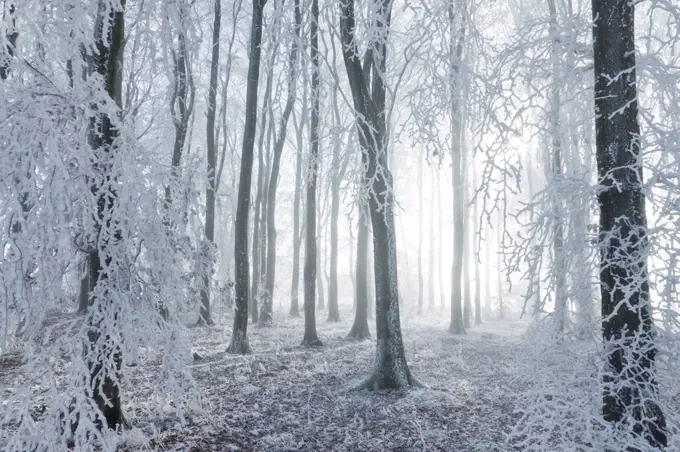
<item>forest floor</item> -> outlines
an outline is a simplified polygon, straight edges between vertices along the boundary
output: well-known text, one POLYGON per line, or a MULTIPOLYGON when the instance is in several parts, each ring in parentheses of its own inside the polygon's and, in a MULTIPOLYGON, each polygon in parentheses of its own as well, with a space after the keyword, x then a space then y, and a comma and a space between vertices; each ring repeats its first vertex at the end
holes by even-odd
MULTIPOLYGON (((505 435, 517 420, 513 412, 517 395, 524 386, 516 367, 520 336, 528 322, 517 320, 494 320, 473 328, 465 335, 455 336, 447 332, 449 314, 437 312, 420 317, 401 319, 408 363, 413 374, 425 387, 405 392, 370 392, 353 390, 374 368, 375 340, 358 341, 346 339, 354 315, 349 310, 341 311, 343 321, 336 323, 325 323, 326 311, 319 312, 318 331, 324 346, 310 349, 301 347, 304 319, 291 319, 281 311, 272 327, 249 327, 250 342, 254 353, 245 357, 225 354, 231 331, 231 316, 219 316, 216 326, 191 328, 193 349, 203 358, 192 365, 192 372, 204 401, 204 414, 187 415, 184 425, 167 417, 162 418, 145 408, 150 377, 158 363, 141 364, 137 381, 126 395, 125 415, 133 426, 123 450, 145 449, 195 451, 398 451, 505 451, 516 450, 505 443, 505 435), (147 438, 140 443, 135 442, 134 436, 147 438)), ((375 321, 368 320, 373 335, 375 321)))

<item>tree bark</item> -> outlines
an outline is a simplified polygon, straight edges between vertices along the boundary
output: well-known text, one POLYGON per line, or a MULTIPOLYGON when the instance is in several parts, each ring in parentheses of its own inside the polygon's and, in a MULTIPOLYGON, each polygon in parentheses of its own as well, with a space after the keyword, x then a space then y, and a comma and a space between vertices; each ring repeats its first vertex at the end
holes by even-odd
MULTIPOLYGON (((300 317, 299 306, 299 287, 300 253, 300 248, 302 244, 302 237, 300 233, 300 211, 302 184, 302 132, 305 115, 303 114, 300 121, 300 126, 296 129, 297 142, 295 184, 293 222, 293 263, 291 289, 291 302, 289 314, 292 317, 300 317)), ((306 102, 306 94, 303 98, 303 106, 306 102)))
POLYGON ((343 57, 350 85, 356 115, 355 120, 360 144, 366 162, 364 180, 371 180, 371 187, 364 187, 369 193, 369 206, 373 230, 374 264, 376 291, 376 327, 377 343, 375 372, 359 387, 371 390, 413 387, 417 384, 408 367, 401 333, 399 309, 396 240, 393 206, 393 183, 392 176, 387 166, 385 101, 386 89, 382 75, 386 71, 387 49, 386 41, 389 31, 391 16, 391 0, 383 0, 376 5, 374 26, 380 33, 380 38, 368 44, 371 64, 363 66, 357 54, 355 34, 354 0, 342 0, 340 25, 343 57))
POLYGON ((237 208, 235 225, 235 244, 234 248, 235 264, 235 303, 236 307, 231 342, 227 350, 228 353, 245 354, 250 352, 247 334, 249 298, 248 225, 253 159, 253 153, 257 116, 257 95, 259 79, 263 14, 263 10, 266 0, 253 0, 253 12, 252 16, 246 103, 246 113, 242 151, 237 208))
MULTIPOLYGON (((600 211, 599 237, 602 328, 606 365, 602 383, 603 395, 603 418, 621 429, 622 435, 630 434, 646 441, 654 448, 665 448, 667 444, 666 420, 658 402, 655 362, 657 350, 654 341, 652 310, 650 300, 647 261, 649 244, 645 206, 636 83, 634 3, 624 0, 592 0, 595 89, 597 164, 600 188, 598 196, 600 211)), ((624 435, 622 442, 630 442, 624 435)))
MULTIPOLYGON (((117 196, 114 169, 111 164, 114 153, 118 151, 116 144, 119 132, 108 113, 98 113, 91 123, 90 143, 93 151, 94 171, 101 179, 92 186, 92 193, 97 202, 97 247, 90 255, 90 293, 94 294, 95 287, 106 284, 108 273, 105 268, 113 264, 112 250, 122 238, 115 209, 117 196)), ((93 401, 102 413, 103 419, 95 422, 101 430, 105 421, 108 428, 115 429, 125 424, 121 403, 119 381, 122 359, 122 349, 112 344, 109 335, 102 337, 101 321, 112 322, 117 330, 123 327, 116 322, 117 312, 121 307, 104 292, 98 300, 93 294, 90 298, 93 308, 87 317, 89 348, 87 362, 90 373, 89 383, 93 401)), ((118 115, 123 101, 121 96, 124 47, 124 15, 125 1, 121 0, 119 9, 100 0, 95 26, 95 44, 97 51, 93 57, 93 71, 102 77, 105 90, 116 105, 118 115)))
POLYGON ((356 293, 355 291, 356 305, 355 316, 353 325, 347 337, 357 339, 365 339, 370 338, 370 332, 368 324, 368 281, 366 276, 368 272, 368 246, 369 234, 367 206, 362 203, 358 203, 359 217, 357 239, 357 256, 355 272, 356 274, 356 293))
POLYGON ((316 222, 316 205, 317 177, 319 153, 319 131, 320 83, 319 79, 320 65, 318 47, 318 29, 319 11, 318 0, 312 0, 312 15, 310 33, 312 71, 311 78, 311 105, 310 138, 310 159, 307 176, 306 229, 305 259, 304 270, 304 296, 305 330, 302 342, 303 346, 320 346, 323 344, 318 337, 316 329, 315 297, 316 293, 317 251, 316 222))
MULTIPOLYGON (((210 247, 214 246, 215 201, 216 197, 217 157, 215 138, 216 105, 219 62, 221 15, 221 0, 215 0, 212 43, 212 55, 208 99, 208 107, 206 125, 207 149, 207 172, 206 205, 205 236, 210 247)), ((203 276, 203 282, 200 294, 201 298, 200 321, 209 325, 213 324, 210 311, 210 293, 213 268, 213 260, 209 257, 207 270, 203 276)))

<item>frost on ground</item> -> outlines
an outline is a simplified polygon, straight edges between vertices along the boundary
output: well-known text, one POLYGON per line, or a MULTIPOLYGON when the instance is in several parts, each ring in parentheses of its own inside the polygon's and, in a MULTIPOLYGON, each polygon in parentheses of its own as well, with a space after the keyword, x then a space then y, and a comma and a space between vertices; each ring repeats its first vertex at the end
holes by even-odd
POLYGON ((306 349, 299 346, 303 330, 303 320, 277 317, 272 328, 250 327, 249 334, 254 354, 246 356, 226 355, 225 349, 230 337, 230 315, 215 327, 191 329, 194 350, 200 357, 191 367, 204 399, 204 413, 189 414, 185 426, 146 408, 145 387, 153 383, 144 377, 152 373, 153 362, 142 364, 136 384, 128 388, 126 408, 128 419, 137 429, 128 444, 130 448, 140 448, 140 431, 146 434, 145 446, 162 450, 259 450, 263 451, 324 450, 400 450, 493 451, 514 450, 503 442, 514 421, 514 403, 520 384, 516 374, 515 359, 519 335, 525 324, 518 321, 493 322, 473 330, 463 337, 449 335, 446 313, 404 321, 405 344, 410 367, 425 388, 404 393, 371 393, 351 390, 368 376, 373 365, 375 345, 373 341, 356 342, 345 338, 351 326, 351 312, 343 312, 344 321, 338 324, 319 322, 319 332, 325 347, 306 349))
MULTIPOLYGON (((232 315, 217 315, 217 326, 189 329, 196 359, 190 366, 201 396, 200 408, 185 413, 184 419, 176 418, 173 400, 158 400, 156 388, 161 357, 139 351, 139 366, 132 368, 123 390, 124 412, 131 427, 122 434, 119 450, 181 450, 185 451, 230 450, 288 451, 299 450, 396 450, 497 451, 516 450, 505 444, 505 437, 517 418, 513 413, 515 400, 521 385, 516 366, 519 337, 526 323, 515 320, 491 322, 472 330, 466 336, 453 336, 448 333, 448 313, 436 313, 425 317, 405 319, 403 325, 407 357, 412 371, 425 388, 402 393, 375 393, 353 390, 373 369, 375 340, 359 342, 345 338, 353 319, 352 312, 342 311, 342 323, 319 322, 318 330, 325 347, 308 349, 299 346, 303 331, 303 320, 277 315, 274 327, 250 326, 249 335, 254 354, 246 356, 229 355, 224 352, 230 339, 232 315)), ((21 356, 4 355, 0 372, 3 392, 21 388, 21 356)))

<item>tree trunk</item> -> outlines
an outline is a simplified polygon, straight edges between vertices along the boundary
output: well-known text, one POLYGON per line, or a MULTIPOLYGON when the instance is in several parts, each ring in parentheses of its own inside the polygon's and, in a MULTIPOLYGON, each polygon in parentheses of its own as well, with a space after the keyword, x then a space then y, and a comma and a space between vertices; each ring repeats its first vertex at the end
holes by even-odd
MULTIPOLYGON (((449 331, 454 334, 465 334, 463 315, 462 279, 463 273, 463 248, 465 243, 464 220, 465 215, 464 196, 464 186, 462 160, 462 131, 460 107, 461 90, 456 78, 452 76, 449 82, 452 86, 452 98, 450 99, 452 171, 453 197, 453 252, 452 277, 451 321, 449 331)), ((458 74, 460 61, 462 56, 463 40, 463 25, 460 26, 458 39, 456 41, 455 18, 452 0, 448 6, 447 11, 450 26, 449 63, 452 73, 458 74)))
MULTIPOLYGON (((297 138, 296 166, 295 181, 294 203, 293 222, 293 263, 291 289, 291 303, 289 315, 292 317, 300 317, 299 306, 299 287, 300 249, 302 242, 300 233, 300 212, 301 196, 302 174, 302 133, 305 114, 301 118, 300 125, 296 132, 297 138)), ((306 94, 303 98, 303 104, 306 103, 306 94)))
MULTIPOLYGON (((214 247, 215 205, 216 196, 217 158, 215 135, 216 106, 219 62, 221 15, 221 0, 215 0, 214 11, 214 18, 212 42, 212 55, 208 99, 208 107, 206 125, 207 149, 207 173, 206 204, 205 237, 210 247, 214 247)), ((209 325, 213 324, 210 311, 210 289, 214 263, 210 255, 208 262, 208 267, 203 276, 203 282, 200 294, 201 300, 200 321, 209 325)))
POLYGON ((320 221, 318 221, 317 229, 319 232, 317 236, 317 250, 316 257, 317 261, 316 268, 317 269, 316 273, 317 299, 318 297, 317 309, 322 310, 326 310, 324 283, 322 274, 324 270, 324 266, 322 262, 322 256, 324 253, 324 247, 323 227, 320 221))
MULTIPOLYGON (((472 244, 471 238, 473 237, 471 229, 470 215, 467 207, 468 203, 467 194, 467 177, 463 176, 463 180, 466 185, 464 189, 464 201, 465 205, 464 212, 464 225, 465 233, 463 249, 463 308, 464 314, 463 318, 465 328, 468 329, 471 327, 472 311, 470 280, 470 248, 472 244)), ((467 159, 464 158, 465 162, 462 167, 468 169, 467 159)))
POLYGON ((235 263, 235 304, 236 308, 231 341, 227 351, 230 353, 245 354, 250 352, 247 334, 249 298, 248 223, 252 174, 254 142, 256 129, 257 111, 257 95, 259 79, 263 14, 263 10, 266 0, 253 0, 253 12, 252 16, 246 103, 246 113, 242 151, 237 208, 235 226, 235 245, 234 249, 235 263))
MULTIPOLYGON (((481 296, 480 291, 481 287, 480 274, 479 251, 478 246, 479 242, 477 239, 479 238, 478 229, 478 196, 475 196, 473 207, 472 230, 470 235, 474 251, 473 255, 474 265, 474 287, 475 295, 474 299, 475 315, 475 325, 481 325, 481 296)), ((477 191, 477 172, 474 163, 472 167, 473 179, 473 190, 477 191)))
POLYGON ((435 283, 437 273, 435 265, 435 255, 438 254, 438 250, 435 244, 435 229, 436 213, 433 204, 436 196, 435 187, 436 178, 431 173, 431 193, 429 207, 430 205, 429 244, 429 260, 428 291, 429 295, 428 304, 428 308, 429 312, 434 312, 436 304, 435 283))
MULTIPOLYGON (((91 123, 90 143, 94 154, 94 171, 101 176, 101 185, 92 186, 92 193, 97 201, 97 225, 98 247, 90 254, 89 265, 90 283, 89 292, 93 294, 96 287, 102 284, 105 288, 109 273, 103 269, 113 264, 112 250, 122 238, 117 222, 118 215, 115 211, 117 194, 115 190, 115 170, 110 163, 113 153, 117 152, 116 141, 119 132, 116 128, 111 117, 106 113, 98 113, 91 123)), ((92 308, 87 319, 89 346, 87 362, 90 373, 88 385, 92 391, 92 399, 101 412, 108 428, 115 429, 125 424, 121 406, 119 381, 122 362, 122 350, 117 346, 112 346, 110 336, 102 337, 102 322, 112 323, 114 332, 120 332, 122 325, 117 325, 117 311, 122 309, 115 300, 106 297, 107 290, 103 289, 101 298, 91 297, 92 308)), ((119 112, 122 102, 121 96, 124 49, 124 15, 125 1, 122 0, 119 9, 100 1, 95 26, 95 44, 97 51, 93 57, 93 71, 102 77, 108 95, 116 104, 119 112)), ((98 428, 103 429, 102 420, 97 420, 98 428)))
MULTIPOLYGON (((561 106, 559 81, 560 61, 562 51, 559 47, 560 41, 558 34, 558 23, 556 6, 554 0, 547 0, 549 8, 550 20, 552 75, 552 82, 550 92, 550 103, 549 118, 552 150, 551 155, 551 175, 553 184, 559 184, 563 178, 562 169, 562 148, 560 110, 561 106)), ((562 215, 563 206, 561 198, 556 196, 554 200, 553 213, 554 230, 553 245, 554 272, 556 277, 555 300, 555 328, 557 333, 563 333, 568 323, 566 278, 567 270, 565 263, 564 249, 564 219, 562 215)))
POLYGON ((393 180, 386 163, 386 138, 385 94, 386 89, 382 75, 386 71, 387 49, 386 41, 391 19, 391 0, 384 0, 376 6, 374 26, 380 33, 381 39, 369 43, 369 52, 372 56, 363 67, 357 53, 355 35, 354 0, 342 0, 340 25, 343 57, 356 113, 355 120, 360 143, 366 163, 364 181, 371 180, 371 187, 363 187, 369 194, 369 207, 373 229, 374 263, 376 291, 376 326, 377 344, 375 373, 360 387, 371 390, 412 387, 417 384, 408 367, 401 333, 399 309, 396 240, 393 207, 394 201, 392 196, 393 180))
POLYGON ((302 19, 299 0, 295 0, 294 4, 295 22, 295 36, 291 46, 289 58, 288 95, 282 115, 278 138, 276 139, 267 196, 266 222, 267 226, 267 250, 265 296, 259 321, 262 326, 271 323, 273 319, 273 303, 276 263, 276 231, 275 220, 276 194, 280 170, 280 163, 287 132, 287 127, 296 99, 296 88, 298 57, 298 44, 302 19))
POLYGON ((370 338, 370 332, 368 324, 368 301, 369 297, 368 288, 368 281, 366 277, 368 270, 368 246, 369 234, 367 206, 358 202, 359 213, 359 217, 357 239, 357 256, 355 272, 356 274, 356 306, 354 322, 350 331, 348 337, 356 339, 365 339, 370 338))
POLYGON ((312 0, 312 14, 310 30, 312 72, 311 77, 311 102, 310 141, 310 155, 307 175, 306 230, 305 259, 304 270, 304 295, 305 329, 302 346, 321 346, 322 344, 317 335, 315 306, 317 261, 316 213, 317 205, 316 200, 319 147, 320 66, 318 47, 318 27, 319 11, 318 0, 312 0))
POLYGON ((497 229, 498 233, 498 245, 499 249, 497 251, 497 287, 499 310, 499 316, 502 320, 504 317, 504 311, 503 288, 503 260, 502 256, 503 250, 503 234, 504 234, 502 226, 503 226, 503 220, 499 218, 498 227, 497 229))
MULTIPOLYGON (((592 0, 594 56, 597 168, 601 190, 598 195, 600 211, 599 239, 600 261, 600 286, 602 302, 602 330, 606 363, 603 381, 603 418, 621 428, 621 435, 630 434, 648 442, 652 448, 665 448, 667 444, 666 421, 657 401, 658 396, 655 363, 657 349, 654 343, 653 322, 647 267, 648 246, 647 229, 637 106, 635 49, 634 4, 624 0, 592 0)), ((630 440, 624 436, 621 441, 626 443, 630 440)))
POLYGON ((417 311, 418 315, 422 315, 423 311, 424 298, 423 294, 424 290, 422 254, 423 254, 423 236, 423 189, 422 185, 423 175, 423 166, 422 159, 418 158, 418 191, 419 195, 418 216, 418 263, 418 300, 417 311))
POLYGON ((444 217, 442 209, 440 175, 440 170, 438 170, 436 174, 437 196, 437 211, 439 212, 438 219, 438 237, 440 244, 438 248, 439 252, 438 259, 438 267, 440 295, 440 310, 444 312, 446 303, 445 286, 445 278, 444 263, 445 247, 441 246, 441 241, 444 236, 443 217, 444 217))
POLYGON ((328 322, 339 322, 340 318, 338 300, 338 224, 340 197, 339 191, 340 189, 340 180, 341 176, 336 168, 339 166, 339 142, 334 145, 334 163, 335 175, 333 176, 331 198, 330 249, 330 272, 328 306, 329 310, 328 317, 328 322))

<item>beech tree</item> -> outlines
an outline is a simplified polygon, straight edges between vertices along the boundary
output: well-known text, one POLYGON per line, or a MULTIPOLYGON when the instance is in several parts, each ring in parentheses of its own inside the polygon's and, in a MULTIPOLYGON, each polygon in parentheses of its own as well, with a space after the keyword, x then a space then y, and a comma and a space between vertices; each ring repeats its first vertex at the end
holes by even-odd
POLYGON ((634 4, 621 0, 592 0, 595 89, 597 164, 600 188, 598 199, 600 213, 599 236, 600 264, 600 289, 602 301, 602 332, 606 365, 603 377, 603 418, 614 424, 623 434, 644 439, 654 448, 664 448, 667 444, 666 420, 656 400, 657 395, 655 361, 657 350, 654 340, 652 311, 650 300, 647 261, 649 245, 642 169, 636 79, 634 4))
MULTIPOLYGON (((91 188, 97 207, 97 223, 96 232, 99 244, 89 256, 91 304, 95 307, 88 315, 90 352, 88 362, 92 398, 104 418, 98 420, 101 429, 105 423, 110 429, 116 429, 125 423, 122 411, 119 382, 122 359, 122 351, 119 347, 110 345, 110 335, 116 333, 103 328, 104 322, 115 316, 119 307, 106 291, 97 293, 96 290, 103 280, 110 277, 109 273, 114 257, 112 250, 122 238, 119 222, 121 217, 115 212, 117 195, 115 173, 111 164, 113 154, 119 151, 116 143, 118 136, 117 121, 106 113, 101 113, 92 123, 90 137, 97 180, 93 181, 91 188)), ((93 72, 103 79, 104 90, 120 110, 122 102, 122 72, 125 30, 124 14, 125 1, 121 0, 120 8, 100 0, 95 26, 95 53, 92 59, 93 72)))
POLYGON ((311 69, 310 148, 307 166, 306 200, 305 249, 304 274, 304 310, 305 328, 302 345, 307 346, 319 346, 323 345, 318 337, 316 329, 316 305, 315 301, 317 274, 317 237, 316 233, 317 223, 317 204, 316 200, 319 152, 319 147, 320 69, 318 40, 319 24, 319 9, 318 0, 312 0, 311 9, 310 44, 311 69))
POLYGON ((227 351, 231 353, 245 354, 251 352, 247 337, 249 298, 248 225, 254 146, 257 116, 257 103, 260 65, 263 12, 266 0, 253 0, 253 9, 251 26, 246 107, 246 119, 243 138, 235 229, 235 243, 234 247, 235 265, 235 307, 234 322, 231 341, 227 351))
POLYGON ((373 233, 376 305, 376 334, 377 338, 376 365, 374 373, 361 387, 370 390, 411 387, 417 384, 407 365, 401 331, 399 312, 396 241, 393 206, 393 182, 387 163, 386 120, 386 88, 384 76, 387 65, 387 42, 391 20, 392 0, 385 0, 374 3, 372 25, 377 32, 375 37, 369 41, 363 65, 359 57, 356 30, 354 0, 342 0, 341 5, 340 29, 343 58, 352 94, 356 127, 364 164, 364 179, 362 193, 367 193, 373 233))

